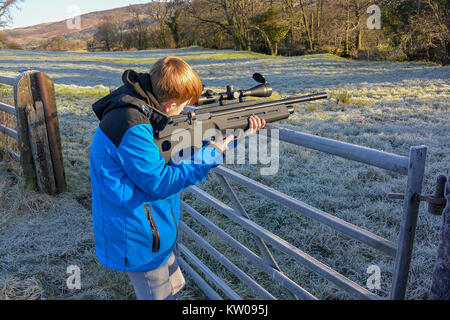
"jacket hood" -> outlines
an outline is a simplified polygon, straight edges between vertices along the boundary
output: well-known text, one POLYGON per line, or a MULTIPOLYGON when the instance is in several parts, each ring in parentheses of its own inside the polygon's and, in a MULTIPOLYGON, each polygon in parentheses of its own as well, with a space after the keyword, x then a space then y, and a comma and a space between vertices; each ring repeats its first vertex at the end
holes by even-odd
POLYGON ((132 70, 128 70, 123 73, 122 78, 124 85, 98 101, 92 106, 94 112, 100 121, 101 121, 106 114, 115 109, 128 107, 137 109, 145 114, 149 119, 154 129, 160 131, 164 129, 169 120, 168 116, 163 112, 157 99, 153 93, 150 75, 146 73, 138 73, 132 70))

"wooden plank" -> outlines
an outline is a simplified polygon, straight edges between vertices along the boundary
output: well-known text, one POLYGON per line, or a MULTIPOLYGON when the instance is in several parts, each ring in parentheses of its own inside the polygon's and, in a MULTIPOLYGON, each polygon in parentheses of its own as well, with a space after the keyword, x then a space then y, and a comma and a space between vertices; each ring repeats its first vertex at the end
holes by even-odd
POLYGON ((18 144, 20 152, 20 162, 22 169, 22 176, 25 187, 33 189, 37 188, 37 179, 34 167, 34 163, 31 150, 29 139, 26 109, 27 105, 33 105, 34 103, 31 87, 30 74, 33 72, 26 72, 21 74, 14 85, 14 96, 16 111, 18 138, 18 144))
POLYGON ((39 95, 40 99, 44 105, 44 111, 50 147, 50 153, 52 160, 53 168, 55 175, 56 182, 59 192, 63 192, 67 190, 64 167, 63 163, 62 150, 59 125, 55 95, 54 83, 46 74, 41 72, 33 75, 35 79, 33 77, 32 81, 36 80, 39 91, 39 95), (44 85, 43 89, 42 86, 40 80, 44 85))
POLYGON ((42 103, 38 101, 35 106, 29 105, 26 108, 29 138, 33 159, 34 165, 36 172, 38 188, 42 191, 48 194, 56 194, 57 190, 54 175, 53 168, 51 160, 46 127, 45 125, 44 114, 42 103))

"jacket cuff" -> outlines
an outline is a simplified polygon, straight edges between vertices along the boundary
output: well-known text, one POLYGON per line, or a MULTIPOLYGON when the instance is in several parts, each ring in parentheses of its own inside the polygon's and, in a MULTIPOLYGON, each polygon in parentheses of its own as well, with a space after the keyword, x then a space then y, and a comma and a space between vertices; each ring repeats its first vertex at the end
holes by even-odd
POLYGON ((209 165, 213 167, 216 167, 224 163, 225 159, 225 154, 224 154, 220 152, 215 148, 213 146, 209 145, 197 151, 194 156, 194 162, 197 163, 209 165))

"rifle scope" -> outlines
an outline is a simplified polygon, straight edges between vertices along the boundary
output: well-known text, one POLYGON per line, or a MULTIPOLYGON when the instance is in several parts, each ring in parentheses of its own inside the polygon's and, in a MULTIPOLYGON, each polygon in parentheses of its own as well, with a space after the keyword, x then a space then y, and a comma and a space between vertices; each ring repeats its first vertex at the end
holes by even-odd
POLYGON ((266 82, 266 80, 260 73, 256 73, 253 75, 253 79, 261 84, 250 89, 246 90, 235 90, 233 86, 229 85, 226 92, 222 93, 217 93, 211 90, 207 90, 202 96, 197 103, 196 106, 200 106, 209 104, 220 103, 220 105, 224 105, 224 101, 228 101, 235 100, 239 99, 239 102, 244 102, 243 98, 248 97, 270 97, 272 94, 272 86, 266 82))

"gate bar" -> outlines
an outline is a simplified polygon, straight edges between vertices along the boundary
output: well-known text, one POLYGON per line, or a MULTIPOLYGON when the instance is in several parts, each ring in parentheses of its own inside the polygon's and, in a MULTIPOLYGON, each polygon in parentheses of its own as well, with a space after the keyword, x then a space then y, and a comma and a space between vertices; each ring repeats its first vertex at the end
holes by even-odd
POLYGON ((205 192, 197 187, 191 187, 188 191, 193 193, 201 200, 209 204, 235 222, 239 224, 244 228, 256 235, 264 239, 274 247, 294 258, 300 263, 316 273, 322 276, 344 290, 355 296, 365 299, 380 299, 379 297, 322 263, 289 243, 250 220, 243 218, 232 209, 225 204, 205 192))
POLYGON ((188 249, 184 245, 178 244, 180 252, 184 254, 191 261, 220 289, 230 298, 233 300, 241 300, 243 299, 222 280, 213 272, 205 265, 188 249))
POLYGON ((213 169, 214 172, 224 176, 243 186, 247 187, 269 198, 295 210, 299 211, 310 218, 318 221, 348 236, 358 240, 394 258, 396 254, 396 248, 395 244, 381 237, 359 227, 345 221, 330 214, 320 210, 307 204, 260 183, 252 180, 242 175, 222 166, 213 169))
POLYGON ((285 275, 272 267, 265 261, 239 242, 232 237, 190 206, 183 201, 183 209, 191 215, 196 220, 215 234, 241 254, 251 261, 254 265, 267 274, 273 279, 279 282, 281 285, 294 294, 307 300, 316 300, 318 299, 285 275))
POLYGON ((0 132, 1 132, 12 138, 16 140, 18 140, 18 134, 16 130, 10 128, 5 126, 2 124, 0 124, 0 132))
MULTIPOLYGON (((250 219, 246 211, 240 202, 237 196, 232 188, 226 179, 221 175, 216 173, 218 178, 225 190, 225 194, 233 201, 235 211, 241 214, 241 216, 245 218, 250 219)), ((263 257, 271 266, 281 272, 281 270, 279 266, 273 257, 270 251, 262 239, 255 237, 255 239, 263 257)))
POLYGON ((7 104, 3 103, 0 102, 0 110, 9 114, 16 116, 16 111, 15 107, 12 106, 7 104))
POLYGON ((16 78, 14 77, 0 76, 0 83, 12 86, 14 85, 16 78))
POLYGON ((311 149, 320 151, 377 167, 400 173, 401 174, 406 176, 408 173, 408 164, 409 158, 365 147, 317 136, 305 133, 297 132, 292 130, 281 128, 271 125, 267 125, 267 136, 271 136, 271 130, 279 130, 279 140, 311 149))
POLYGON ((185 224, 183 221, 180 225, 181 230, 182 230, 193 239, 204 249, 212 256, 215 258, 231 272, 243 282, 247 284, 250 287, 263 298, 269 300, 274 300, 276 299, 259 284, 238 267, 234 264, 222 254, 218 251, 199 235, 185 224))
POLYGON ((223 300, 223 298, 212 289, 206 281, 186 262, 181 257, 177 257, 177 260, 181 268, 185 270, 192 278, 198 287, 212 300, 223 300))
MULTIPOLYGON (((225 194, 232 200, 234 209, 239 213, 245 218, 250 219, 245 209, 229 183, 226 178, 219 174, 216 174, 223 187, 225 190, 225 194)), ((281 272, 282 271, 278 264, 271 253, 269 249, 262 239, 255 236, 254 238, 258 245, 261 253, 264 259, 276 269, 281 272)), ((298 297, 289 292, 294 299, 298 300, 298 297)))

